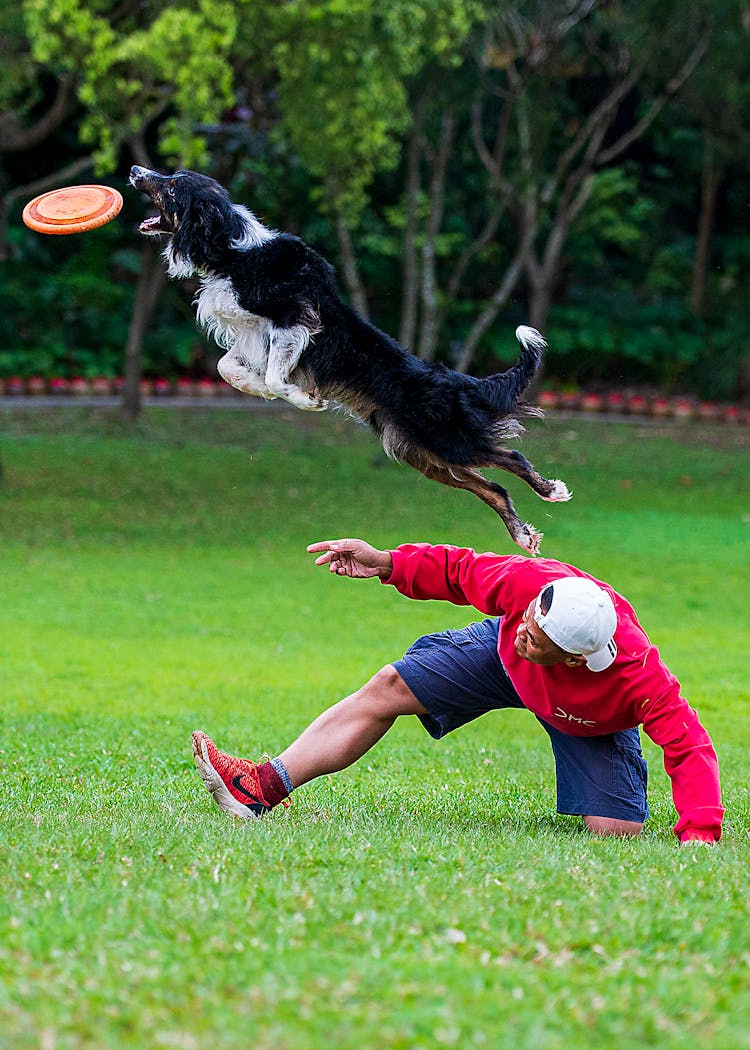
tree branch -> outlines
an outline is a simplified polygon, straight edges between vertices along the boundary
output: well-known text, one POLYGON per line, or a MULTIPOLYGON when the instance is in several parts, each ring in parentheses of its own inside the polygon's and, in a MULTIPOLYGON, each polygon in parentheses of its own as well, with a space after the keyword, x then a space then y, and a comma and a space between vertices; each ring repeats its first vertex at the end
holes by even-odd
POLYGON ((85 170, 90 169, 92 164, 92 158, 88 156, 74 161, 53 173, 35 181, 12 189, 0 199, 0 261, 4 261, 7 257, 7 246, 5 233, 8 217, 16 199, 31 199, 48 190, 67 184, 85 170))
POLYGON ((420 173, 420 141, 422 136, 424 117, 428 101, 429 90, 424 90, 419 96, 416 103, 408 141, 406 163, 406 220, 403 237, 402 270, 402 291, 401 316, 399 330, 399 341, 405 348, 412 348, 415 342, 417 325, 419 268, 416 243, 419 199, 421 186, 420 173))
POLYGON ((366 291, 361 279, 350 228, 345 215, 340 205, 336 194, 332 186, 328 186, 328 197, 338 242, 344 283, 349 292, 353 306, 363 318, 369 319, 369 307, 366 291))
POLYGON ((49 108, 35 123, 28 127, 22 126, 15 111, 0 115, 0 152, 20 152, 30 149, 42 141, 69 116, 75 107, 76 101, 74 89, 75 83, 73 77, 68 75, 61 78, 58 83, 56 96, 49 108))
POLYGON ((501 219, 507 207, 507 199, 497 203, 487 218, 484 228, 471 244, 466 247, 457 261, 447 285, 447 293, 449 298, 454 298, 460 289, 464 274, 472 261, 486 245, 490 242, 497 232, 501 219))
POLYGON ((153 163, 146 147, 143 133, 142 131, 135 135, 128 141, 128 145, 134 160, 140 166, 152 169, 153 163))
POLYGON ((432 176, 430 182, 430 208, 425 233, 422 256, 422 319, 418 351, 419 357, 430 361, 434 357, 438 330, 438 295, 436 271, 436 240, 443 220, 445 200, 445 185, 448 162, 454 139, 456 122, 453 110, 449 108, 443 112, 439 141, 434 155, 432 176))
POLYGON ((618 105, 644 73, 647 61, 643 58, 631 68, 629 72, 593 110, 569 146, 562 154, 553 174, 546 183, 541 194, 541 201, 546 204, 551 200, 560 182, 576 156, 601 126, 603 121, 607 127, 618 105))
POLYGON ((482 312, 475 321, 466 337, 456 364, 457 370, 467 372, 472 365, 476 348, 482 337, 492 324, 501 308, 506 304, 520 276, 536 232, 535 227, 528 227, 524 232, 518 251, 507 268, 500 283, 482 312))
POLYGON ((8 205, 16 198, 32 198, 49 189, 65 184, 71 179, 76 177, 84 171, 92 167, 92 159, 90 155, 78 159, 52 173, 30 183, 16 187, 5 195, 3 199, 4 204, 8 205))
POLYGON ((642 135, 656 118, 666 104, 681 88, 694 71, 705 54, 708 47, 708 40, 702 39, 697 44, 679 71, 667 84, 662 94, 656 98, 642 118, 627 132, 622 135, 618 140, 597 156, 596 162, 599 166, 606 164, 626 150, 628 146, 642 135))

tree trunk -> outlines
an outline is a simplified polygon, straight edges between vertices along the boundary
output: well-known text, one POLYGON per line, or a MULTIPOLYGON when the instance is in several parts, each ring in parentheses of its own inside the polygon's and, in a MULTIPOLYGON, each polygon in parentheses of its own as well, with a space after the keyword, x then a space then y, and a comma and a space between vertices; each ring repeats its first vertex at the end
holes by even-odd
POLYGON ((552 282, 547 280, 545 274, 537 285, 530 282, 529 293, 529 324, 543 334, 546 332, 552 300, 552 282))
POLYGON ((341 210, 335 206, 335 226, 338 240, 344 283, 349 293, 353 308, 365 319, 369 319, 369 306, 365 289, 360 277, 356 256, 349 226, 341 210))
POLYGON ((432 174, 430 182, 429 212, 425 232, 422 257, 421 326, 417 352, 419 357, 432 362, 436 353, 440 323, 440 306, 436 267, 437 262, 436 243, 443 220, 445 204, 445 189, 447 168, 455 133, 455 119, 452 109, 446 109, 442 116, 440 137, 437 149, 432 157, 432 174))
POLYGON ((138 418, 141 410, 140 388, 143 341, 160 295, 166 284, 166 273, 160 255, 155 253, 152 246, 144 244, 141 251, 141 268, 136 287, 135 297, 125 352, 124 368, 125 378, 122 407, 124 416, 132 422, 138 418))
POLYGON ((402 294, 401 317, 399 329, 399 342, 404 348, 411 349, 415 346, 418 314, 418 298, 419 268, 416 244, 420 188, 420 143, 425 100, 423 95, 417 103, 407 149, 406 178, 406 219, 403 240, 402 275, 402 294))
MULTIPOLYGON (((594 184, 592 174, 582 166, 569 180, 563 192, 561 203, 554 217, 552 228, 548 235, 541 261, 530 253, 527 260, 526 267, 529 284, 529 323, 544 335, 547 327, 552 301, 552 295, 559 271, 560 261, 570 228, 589 200, 594 184)), ((594 140, 604 138, 604 128, 594 140)))
POLYGON ((706 134, 703 161, 701 188, 701 197, 692 280, 691 299, 691 307, 695 317, 702 317, 705 311, 706 279, 710 246, 714 223, 716 204, 721 175, 721 170, 716 158, 712 140, 710 134, 706 134))
POLYGON ((455 367, 460 371, 469 372, 472 366, 476 349, 482 337, 494 322, 499 312, 507 303, 522 273, 535 231, 535 227, 530 227, 525 230, 518 252, 506 269, 502 279, 488 303, 476 319, 464 341, 455 367))

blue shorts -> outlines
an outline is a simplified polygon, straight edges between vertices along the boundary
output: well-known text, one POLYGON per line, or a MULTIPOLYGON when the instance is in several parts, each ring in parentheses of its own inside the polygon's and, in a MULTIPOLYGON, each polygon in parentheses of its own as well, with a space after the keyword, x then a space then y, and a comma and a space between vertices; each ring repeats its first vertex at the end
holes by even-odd
MULTIPOLYGON (((428 732, 437 739, 493 709, 524 708, 497 654, 498 619, 490 619, 467 627, 423 636, 412 645, 403 658, 392 664, 428 713, 420 718, 428 732)), ((648 818, 647 791, 647 768, 641 749, 639 732, 637 728, 597 737, 578 737, 563 733, 543 720, 538 719, 550 738, 555 761, 557 788, 557 809, 559 813, 598 816, 641 822, 648 818)))

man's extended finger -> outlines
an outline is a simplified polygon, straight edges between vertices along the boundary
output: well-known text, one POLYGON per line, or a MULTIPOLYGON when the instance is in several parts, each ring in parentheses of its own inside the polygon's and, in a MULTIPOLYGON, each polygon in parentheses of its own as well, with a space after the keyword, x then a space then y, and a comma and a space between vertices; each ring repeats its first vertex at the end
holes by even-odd
POLYGON ((365 542, 355 538, 339 538, 334 540, 318 541, 307 546, 307 551, 311 553, 322 550, 329 550, 347 552, 352 552, 365 542))
POLYGON ((335 545, 341 541, 333 540, 327 540, 325 541, 317 541, 307 546, 307 552, 312 553, 319 551, 330 550, 336 549, 335 545))

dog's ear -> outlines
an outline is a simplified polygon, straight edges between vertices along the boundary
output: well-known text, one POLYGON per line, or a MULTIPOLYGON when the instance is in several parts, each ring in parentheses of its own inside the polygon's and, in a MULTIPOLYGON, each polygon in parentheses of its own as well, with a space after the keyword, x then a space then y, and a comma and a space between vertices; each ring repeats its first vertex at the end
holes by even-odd
POLYGON ((202 232, 207 244, 213 244, 225 248, 233 241, 241 237, 244 232, 245 226, 244 221, 236 209, 227 193, 218 185, 215 193, 210 192, 200 201, 195 219, 195 224, 202 232))
POLYGON ((226 224, 231 208, 231 203, 221 186, 210 184, 201 186, 197 192, 190 193, 186 201, 186 211, 181 226, 190 226, 195 233, 201 236, 209 243, 217 238, 225 235, 226 224))
POLYGON ((226 248, 231 242, 243 234, 245 227, 242 216, 238 214, 227 192, 220 186, 213 186, 199 196, 195 197, 191 203, 189 219, 190 225, 195 232, 199 232, 207 249, 216 248, 226 248))
POLYGON ((215 261, 219 252, 225 250, 241 225, 228 194, 218 183, 201 176, 192 177, 193 173, 188 173, 176 183, 175 211, 177 217, 172 246, 173 257, 190 260, 195 267, 201 268, 215 261))

